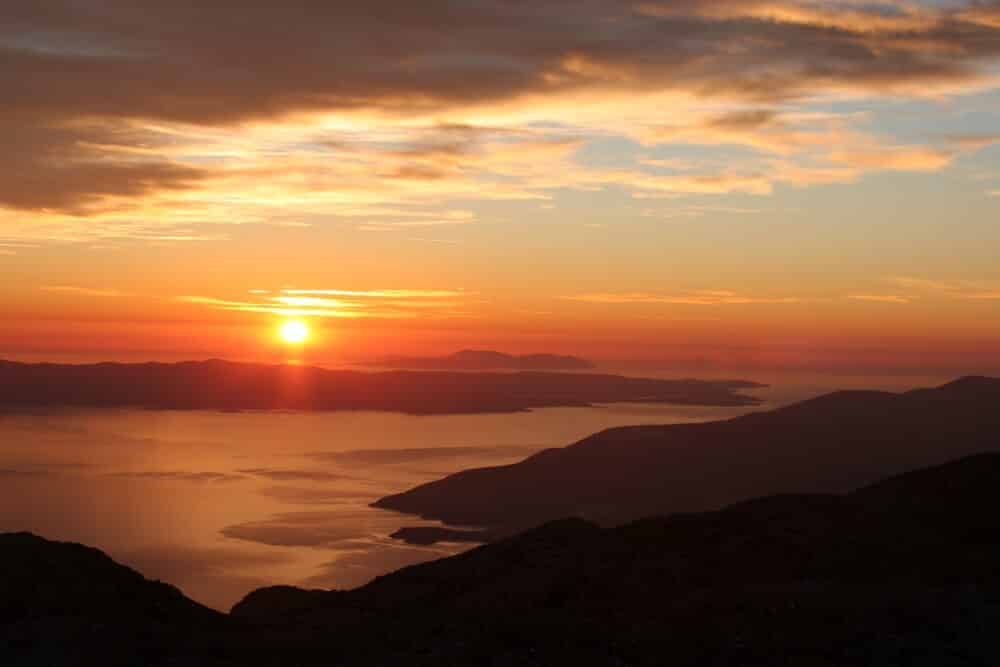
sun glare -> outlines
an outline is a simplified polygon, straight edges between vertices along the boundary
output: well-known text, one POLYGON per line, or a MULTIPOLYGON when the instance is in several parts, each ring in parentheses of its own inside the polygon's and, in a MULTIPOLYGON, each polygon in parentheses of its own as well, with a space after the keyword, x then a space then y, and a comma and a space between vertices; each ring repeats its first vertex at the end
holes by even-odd
POLYGON ((304 323, 297 320, 291 320, 282 324, 279 329, 279 336, 282 341, 288 344, 303 344, 309 337, 309 327, 304 323))

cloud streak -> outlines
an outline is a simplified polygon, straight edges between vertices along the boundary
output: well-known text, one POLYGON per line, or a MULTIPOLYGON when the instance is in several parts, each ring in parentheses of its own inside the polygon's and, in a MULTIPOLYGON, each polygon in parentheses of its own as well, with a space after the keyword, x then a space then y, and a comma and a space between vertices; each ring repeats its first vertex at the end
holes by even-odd
POLYGON ((849 295, 848 299, 857 301, 894 304, 910 304, 915 298, 905 296, 890 294, 856 294, 854 295, 849 295))
POLYGON ((890 278, 892 284, 918 292, 922 292, 941 298, 969 301, 985 301, 1000 300, 1000 286, 995 283, 968 281, 949 281, 901 276, 890 278))
POLYGON ((79 296, 110 298, 114 298, 124 296, 127 294, 116 289, 104 289, 65 285, 51 285, 38 288, 43 291, 55 293, 61 293, 79 296))
POLYGON ((751 296, 723 290, 716 291, 705 290, 682 294, 671 295, 640 292, 622 293, 592 293, 568 296, 563 298, 575 301, 597 304, 615 305, 632 304, 674 305, 709 306, 793 304, 800 303, 804 300, 797 297, 777 297, 751 296))
POLYGON ((389 319, 410 319, 422 317, 466 317, 469 313, 463 309, 469 295, 461 290, 431 289, 390 289, 358 290, 289 288, 274 291, 265 289, 249 289, 247 300, 226 299, 191 295, 176 297, 175 301, 226 311, 258 313, 286 316, 356 319, 366 318, 389 319))

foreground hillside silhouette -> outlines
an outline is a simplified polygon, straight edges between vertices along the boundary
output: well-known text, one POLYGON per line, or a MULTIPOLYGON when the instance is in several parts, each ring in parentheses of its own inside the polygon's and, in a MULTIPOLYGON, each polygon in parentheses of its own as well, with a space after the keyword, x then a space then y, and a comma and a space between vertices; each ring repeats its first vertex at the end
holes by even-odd
MULTIPOLYGON (((1000 379, 967 377, 940 387, 897 394, 872 391, 841 391, 775 410, 718 422, 613 428, 564 448, 545 450, 515 464, 460 472, 377 501, 374 506, 438 519, 451 524, 483 527, 493 534, 506 534, 565 516, 582 516, 607 526, 655 514, 710 510, 747 498, 778 493, 843 492, 894 473, 996 448, 1000 442, 1000 379)), ((425 531, 417 536, 425 543, 434 537, 425 531)))
POLYGON ((780 665, 837 666, 901 664, 923 666, 1000 664, 1000 647, 992 633, 1000 622, 1000 533, 995 510, 1000 504, 1000 453, 987 453, 888 479, 846 495, 784 495, 743 502, 715 512, 644 519, 611 529, 578 519, 563 519, 457 556, 400 570, 353 591, 327 592, 278 587, 251 592, 228 616, 207 611, 165 585, 149 582, 93 550, 21 534, 0 535, 0 660, 6 665, 50 664, 317 665, 780 665))
POLYGON ((644 379, 612 375, 543 372, 475 373, 452 371, 407 371, 359 372, 304 366, 237 363, 217 360, 199 362, 127 364, 109 363, 86 365, 27 364, 0 360, 0 407, 132 407, 174 409, 224 409, 373 410, 428 414, 511 412, 543 407, 578 407, 624 401, 714 406, 755 406, 760 400, 738 392, 763 386, 752 382, 644 379))

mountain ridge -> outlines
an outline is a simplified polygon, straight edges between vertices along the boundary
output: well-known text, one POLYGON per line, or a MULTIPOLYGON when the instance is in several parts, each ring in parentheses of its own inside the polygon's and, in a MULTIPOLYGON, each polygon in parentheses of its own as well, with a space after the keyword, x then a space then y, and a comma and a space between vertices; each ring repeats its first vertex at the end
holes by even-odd
POLYGON ((842 492, 890 474, 991 448, 1000 429, 1000 379, 969 377, 934 388, 897 393, 861 391, 836 392, 765 412, 759 411, 725 420, 690 424, 627 426, 604 430, 563 448, 547 449, 514 464, 462 471, 377 500, 373 506, 454 524, 510 533, 564 515, 582 515, 603 524, 620 523, 648 514, 710 510, 749 497, 807 490, 842 492))

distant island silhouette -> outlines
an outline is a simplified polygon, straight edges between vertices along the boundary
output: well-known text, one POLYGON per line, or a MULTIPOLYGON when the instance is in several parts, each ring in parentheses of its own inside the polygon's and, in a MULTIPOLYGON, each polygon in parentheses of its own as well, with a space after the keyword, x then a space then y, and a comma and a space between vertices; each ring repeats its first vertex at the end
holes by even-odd
POLYGON ((174 363, 105 363, 85 365, 39 364, 0 361, 0 408, 91 407, 131 407, 173 409, 254 410, 282 409, 299 410, 369 410, 424 414, 501 413, 548 407, 584 407, 599 403, 636 402, 711 406, 753 406, 760 400, 741 391, 765 386, 747 381, 663 380, 588 373, 520 372, 397 371, 371 372, 325 369, 311 366, 255 364, 210 360, 174 363))
POLYGON ((719 511, 647 518, 609 529, 578 518, 564 518, 452 557, 406 568, 349 591, 302 590, 285 585, 255 590, 224 615, 202 607, 165 584, 149 581, 96 550, 21 533, 0 535, 0 660, 3 664, 296 665, 679 665, 806 665, 848 667, 900 664, 918 667, 1000 664, 1000 646, 993 635, 1000 618, 1000 548, 995 507, 1000 506, 1000 452, 990 452, 893 477, 847 494, 778 495, 739 502, 719 511))
MULTIPOLYGON (((510 533, 565 516, 582 516, 607 526, 656 514, 711 510, 745 498, 776 493, 842 492, 892 473, 996 448, 1000 431, 1000 379, 969 377, 939 387, 897 394, 873 391, 842 391, 771 411, 716 422, 612 428, 569 446, 541 451, 516 464, 462 471, 376 501, 374 506, 467 527, 476 525, 494 535, 510 533)), ((431 532, 418 533, 421 542, 432 538, 431 532)))
POLYGON ((404 369, 463 370, 467 371, 484 370, 530 370, 575 371, 592 369, 597 366, 591 361, 572 356, 541 353, 518 355, 513 355, 491 350, 465 349, 443 357, 390 357, 376 360, 370 365, 378 367, 404 369))

